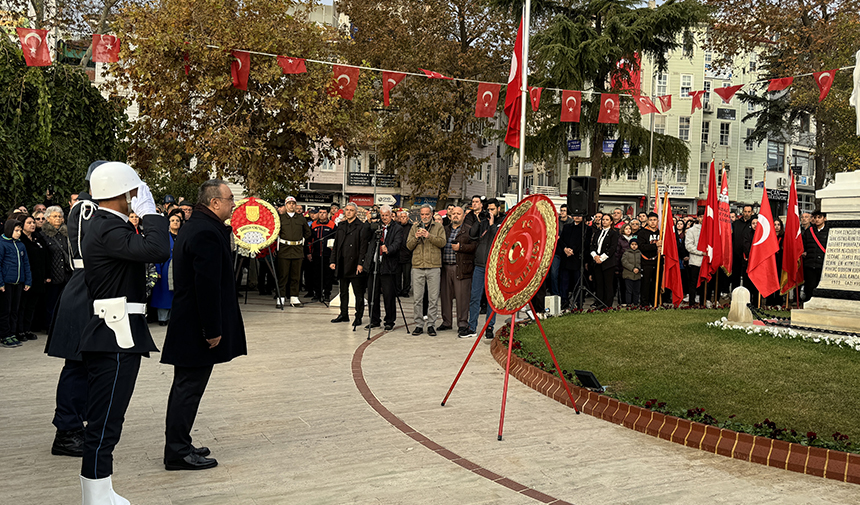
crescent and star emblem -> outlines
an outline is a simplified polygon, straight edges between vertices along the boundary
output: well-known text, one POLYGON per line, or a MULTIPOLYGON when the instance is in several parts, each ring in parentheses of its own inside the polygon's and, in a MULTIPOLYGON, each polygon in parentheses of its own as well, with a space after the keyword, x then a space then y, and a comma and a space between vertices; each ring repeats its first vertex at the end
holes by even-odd
POLYGON ((237 69, 241 70, 242 68, 242 61, 238 58, 234 57, 234 59, 237 63, 238 61, 239 68, 237 69))
POLYGON ((604 105, 609 113, 611 110, 614 106, 615 105, 614 100, 610 98, 611 99, 607 99, 604 103, 604 105))
POLYGON ((569 107, 569 111, 572 112, 573 110, 573 108, 576 104, 576 98, 573 96, 569 96, 566 101, 566 105, 569 107), (572 106, 570 103, 571 99, 574 102, 572 106))
POLYGON ((337 80, 339 84, 342 78, 346 78, 346 83, 344 86, 343 84, 339 85, 339 89, 343 89, 344 87, 349 85, 351 81, 349 76, 345 74, 342 74, 338 76, 336 80, 337 80))
POLYGON ((482 98, 484 101, 484 105, 485 107, 489 106, 489 102, 491 101, 493 97, 493 93, 490 91, 485 91, 482 96, 482 98), (490 97, 488 100, 486 97, 488 94, 490 97))
POLYGON ((509 76, 508 83, 512 82, 517 74, 518 68, 518 60, 519 56, 514 53, 511 63, 510 71, 509 76))
POLYGON ((35 32, 31 32, 26 35, 24 39, 25 44, 29 45, 30 49, 31 55, 35 55, 39 46, 42 44, 42 40, 40 36, 35 32), (34 46, 29 44, 29 40, 32 36, 39 42, 34 46))
POLYGON ((767 218, 759 214, 759 226, 761 226, 763 230, 762 236, 757 242, 752 245, 754 246, 759 245, 766 241, 769 236, 771 232, 771 225, 767 218))
POLYGON ((511 264, 513 264, 525 255, 525 252, 521 242, 518 241, 512 245, 508 253, 508 259, 511 264), (520 253, 514 257, 515 252, 520 253))
POLYGON ((830 72, 823 72, 819 77, 819 82, 823 84, 828 83, 830 82, 831 78, 830 72))
POLYGON ((389 78, 388 80, 387 78, 387 82, 391 84, 392 87, 398 83, 393 79, 389 78))

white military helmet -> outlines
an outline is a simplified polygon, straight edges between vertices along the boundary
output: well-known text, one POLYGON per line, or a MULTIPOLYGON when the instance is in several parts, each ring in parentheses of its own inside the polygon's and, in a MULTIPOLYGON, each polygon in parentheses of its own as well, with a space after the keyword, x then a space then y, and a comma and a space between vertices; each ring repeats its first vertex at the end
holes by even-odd
POLYGON ((119 196, 138 188, 143 183, 135 171, 129 165, 119 162, 107 162, 96 167, 90 178, 90 182, 92 193, 91 197, 95 200, 105 200, 119 196))

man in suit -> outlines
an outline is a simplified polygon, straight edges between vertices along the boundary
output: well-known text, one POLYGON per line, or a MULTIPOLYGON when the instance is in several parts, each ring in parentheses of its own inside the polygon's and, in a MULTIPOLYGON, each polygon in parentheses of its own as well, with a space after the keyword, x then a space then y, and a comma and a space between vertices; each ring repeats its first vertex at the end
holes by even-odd
POLYGON ((357 206, 353 203, 348 203, 344 208, 344 219, 337 226, 335 233, 335 245, 331 259, 330 268, 335 271, 335 275, 340 281, 340 315, 332 320, 331 323, 349 322, 348 310, 349 302, 349 286, 352 285, 355 302, 355 319, 352 326, 361 326, 364 309, 364 300, 366 285, 363 262, 370 238, 370 227, 357 218, 357 206))
POLYGON ((380 228, 376 233, 368 248, 363 269, 371 274, 369 281, 372 287, 371 318, 368 328, 379 327, 381 322, 380 299, 380 293, 385 307, 385 330, 389 331, 393 329, 396 318, 396 277, 401 248, 405 247, 403 227, 393 221, 391 208, 387 205, 382 205, 380 209, 380 228), (378 271, 374 270, 377 254, 379 267, 378 271))
POLYGON ((200 470, 217 466, 217 460, 205 457, 211 453, 207 447, 193 447, 190 433, 214 364, 228 362, 238 356, 247 354, 246 339, 233 276, 230 240, 231 228, 223 222, 229 218, 234 207, 234 197, 229 187, 221 180, 210 180, 200 185, 197 203, 191 217, 182 228, 174 247, 174 295, 172 314, 164 344, 161 363, 174 365, 174 377, 167 404, 165 437, 164 462, 166 470, 200 470))
POLYGON ((125 414, 134 389, 141 357, 157 350, 149 331, 145 317, 146 297, 145 281, 146 263, 162 263, 170 257, 167 219, 158 214, 150 191, 130 166, 116 161, 97 166, 90 178, 92 197, 100 203, 81 244, 87 289, 94 309, 81 335, 79 348, 88 373, 86 428, 81 473, 82 505, 108 504, 129 504, 112 489, 112 452, 120 437, 125 414), (138 234, 128 220, 130 211, 140 216, 142 233, 138 234))
POLYGON ((596 298, 595 305, 603 305, 610 309, 613 305, 614 291, 614 273, 617 259, 616 253, 619 235, 613 224, 613 220, 611 214, 604 214, 602 218, 602 228, 593 235, 590 254, 594 262, 592 272, 596 289, 596 298))
POLYGON ((803 231, 802 239, 804 248, 803 258, 804 280, 803 295, 804 301, 809 301, 812 297, 820 281, 822 273, 829 232, 829 228, 826 223, 826 214, 820 211, 816 211, 811 214, 811 224, 807 229, 803 231))

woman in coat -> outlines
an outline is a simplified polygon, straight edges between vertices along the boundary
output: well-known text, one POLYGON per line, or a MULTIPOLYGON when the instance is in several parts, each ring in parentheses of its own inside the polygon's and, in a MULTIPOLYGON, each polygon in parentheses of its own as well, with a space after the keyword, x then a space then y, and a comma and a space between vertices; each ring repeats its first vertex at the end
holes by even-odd
POLYGON ((157 313, 158 321, 160 326, 166 326, 170 318, 170 310, 172 305, 174 292, 173 287, 173 268, 172 263, 174 246, 179 230, 184 223, 184 212, 178 209, 171 211, 168 218, 169 222, 169 232, 170 248, 171 254, 167 261, 155 265, 156 272, 158 277, 152 292, 151 306, 157 309, 157 313))
POLYGON ((592 274, 596 290, 597 299, 593 307, 602 304, 609 308, 613 306, 615 270, 617 259, 616 255, 618 244, 619 234, 613 225, 612 216, 607 214, 602 216, 601 224, 602 228, 593 234, 590 254, 594 261, 592 274))
POLYGON ((51 267, 48 277, 50 281, 46 280, 46 312, 49 329, 52 324, 54 311, 61 294, 72 274, 71 255, 67 228, 64 222, 64 212, 60 206, 51 206, 46 209, 45 213, 46 221, 42 226, 42 234, 46 241, 50 252, 51 267))
POLYGON ((21 240, 25 247, 29 261, 32 280, 32 288, 23 294, 21 316, 16 334, 20 341, 22 336, 30 340, 34 340, 38 337, 31 331, 34 327, 41 328, 41 319, 35 320, 37 306, 44 297, 50 268, 50 254, 47 244, 41 234, 36 231, 36 223, 33 217, 28 216, 24 219, 21 240))

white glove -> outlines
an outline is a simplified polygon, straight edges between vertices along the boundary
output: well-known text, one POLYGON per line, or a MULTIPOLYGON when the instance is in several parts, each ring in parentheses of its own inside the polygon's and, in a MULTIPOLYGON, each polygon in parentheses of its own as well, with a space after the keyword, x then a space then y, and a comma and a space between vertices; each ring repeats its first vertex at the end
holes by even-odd
POLYGON ((146 183, 144 183, 138 187, 137 196, 133 197, 131 203, 131 210, 141 218, 147 215, 153 214, 157 214, 156 205, 151 192, 146 183))

